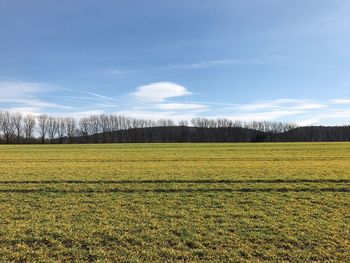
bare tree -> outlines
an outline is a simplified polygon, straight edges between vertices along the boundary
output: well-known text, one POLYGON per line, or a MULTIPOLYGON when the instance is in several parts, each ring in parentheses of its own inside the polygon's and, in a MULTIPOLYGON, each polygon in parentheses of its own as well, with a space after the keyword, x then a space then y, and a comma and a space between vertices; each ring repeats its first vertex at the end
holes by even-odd
POLYGON ((49 117, 47 121, 47 132, 51 143, 53 143, 55 138, 59 131, 59 122, 57 118, 53 117, 49 117))
POLYGON ((79 124, 80 131, 83 137, 84 136, 85 137, 87 144, 89 141, 89 137, 92 133, 91 128, 90 130, 89 119, 88 117, 85 117, 80 119, 79 124))
POLYGON ((63 139, 66 133, 66 122, 64 118, 57 118, 58 126, 58 130, 57 132, 59 140, 59 143, 63 143, 63 139))
POLYGON ((225 119, 217 119, 216 122, 216 127, 221 128, 226 128, 237 127, 241 127, 241 125, 238 125, 238 123, 232 121, 232 120, 227 119, 223 118, 225 119))
POLYGON ((111 121, 110 116, 109 116, 105 114, 101 114, 99 117, 100 131, 102 132, 103 136, 103 142, 107 142, 109 137, 110 137, 110 133, 112 128, 112 124, 111 121))
POLYGON ((65 127, 66 131, 65 132, 68 138, 69 142, 72 142, 73 137, 76 135, 77 124, 75 119, 73 118, 66 118, 64 119, 65 123, 65 127))
POLYGON ((2 134, 1 133, 3 133, 3 127, 4 113, 2 112, 0 112, 0 136, 1 134, 0 139, 1 142, 2 140, 2 134))
POLYGON ((33 136, 33 134, 36 123, 35 117, 33 115, 27 114, 23 119, 23 128, 25 135, 26 140, 29 144, 30 143, 33 136))
POLYGON ((21 113, 17 112, 15 114, 14 112, 12 119, 13 117, 13 120, 15 127, 17 135, 17 143, 19 143, 20 142, 21 134, 23 130, 23 115, 21 113))
POLYGON ((0 112, 0 141, 2 141, 4 137, 3 129, 4 117, 4 112, 0 112))
POLYGON ((13 116, 10 112, 6 111, 6 112, 1 115, 3 115, 1 119, 2 119, 2 126, 1 124, 3 135, 4 133, 6 143, 12 142, 11 141, 14 136, 16 128, 15 123, 14 117, 13 116))
POLYGON ((44 114, 38 117, 39 134, 40 136, 42 145, 45 141, 45 138, 47 133, 48 127, 48 115, 44 114))
POLYGON ((187 127, 188 125, 188 121, 186 120, 182 120, 178 122, 178 125, 181 127, 187 127))
POLYGON ((162 127, 170 127, 175 126, 175 125, 174 121, 173 121, 169 119, 161 119, 157 121, 157 126, 162 127))
POLYGON ((111 124, 110 118, 109 116, 105 114, 102 114, 98 117, 100 118, 99 122, 100 126, 100 131, 104 133, 110 132, 111 130, 112 125, 111 124))
POLYGON ((90 130, 94 138, 93 138, 95 143, 99 142, 98 141, 98 134, 101 133, 101 126, 100 119, 99 115, 91 115, 88 119, 89 130, 90 130))
POLYGON ((198 118, 193 118, 191 121, 192 125, 197 128, 207 128, 209 125, 208 126, 209 120, 205 118, 196 117, 198 118))

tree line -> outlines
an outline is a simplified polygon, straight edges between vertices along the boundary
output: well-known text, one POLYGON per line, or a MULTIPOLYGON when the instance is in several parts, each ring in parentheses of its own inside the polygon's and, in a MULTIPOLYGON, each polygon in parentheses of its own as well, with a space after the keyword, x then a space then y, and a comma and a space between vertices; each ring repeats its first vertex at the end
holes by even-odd
POLYGON ((102 143, 115 142, 119 143, 136 142, 248 142, 271 141, 311 141, 334 140, 350 140, 349 126, 339 127, 335 130, 325 132, 323 127, 312 127, 312 133, 305 127, 301 128, 292 123, 260 121, 246 122, 223 119, 194 118, 190 121, 183 120, 176 123, 169 119, 161 119, 157 121, 111 114, 92 115, 78 119, 70 117, 57 117, 44 114, 37 116, 29 114, 7 112, 0 112, 0 143, 102 143))

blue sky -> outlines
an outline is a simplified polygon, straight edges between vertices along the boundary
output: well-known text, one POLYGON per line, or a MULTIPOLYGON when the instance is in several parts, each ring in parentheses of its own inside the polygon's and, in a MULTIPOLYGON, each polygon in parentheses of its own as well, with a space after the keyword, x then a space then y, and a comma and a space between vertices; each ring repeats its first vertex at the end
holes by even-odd
POLYGON ((95 113, 115 113, 147 118, 170 118, 175 120, 188 119, 198 116, 213 118, 224 117, 239 120, 291 121, 302 125, 315 124, 342 124, 350 122, 350 5, 348 0, 259 0, 245 1, 219 0, 213 1, 201 0, 171 1, 65 0, 58 1, 48 0, 0 0, 0 109, 36 113, 45 112, 56 115, 82 116, 95 113))

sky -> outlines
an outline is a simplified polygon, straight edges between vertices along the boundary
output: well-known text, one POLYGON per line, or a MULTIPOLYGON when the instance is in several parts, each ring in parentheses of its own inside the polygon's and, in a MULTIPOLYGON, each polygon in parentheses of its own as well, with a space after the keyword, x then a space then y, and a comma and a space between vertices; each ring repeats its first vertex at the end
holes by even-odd
POLYGON ((37 114, 45 112, 51 115, 81 117, 91 114, 112 113, 135 117, 153 119, 168 118, 176 121, 189 120, 195 117, 218 118, 247 121, 275 121, 292 122, 301 125, 341 125, 350 123, 350 2, 346 0, 214 0, 147 0, 0 0, 0 110, 6 110, 37 114))

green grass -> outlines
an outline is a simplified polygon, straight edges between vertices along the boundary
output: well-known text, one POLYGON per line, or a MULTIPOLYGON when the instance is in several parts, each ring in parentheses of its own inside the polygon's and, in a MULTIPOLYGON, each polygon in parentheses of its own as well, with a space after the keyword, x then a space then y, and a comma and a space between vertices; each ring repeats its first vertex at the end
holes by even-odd
POLYGON ((347 261, 350 257, 350 143, 310 143, 272 144, 134 144, 112 145, 62 145, 0 146, 0 261, 30 262, 65 261, 109 261, 136 262, 211 261, 215 262, 260 261, 347 261))

